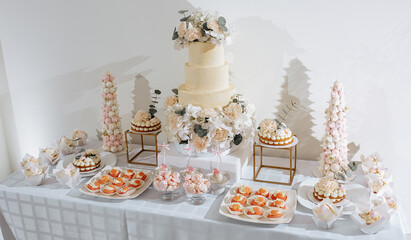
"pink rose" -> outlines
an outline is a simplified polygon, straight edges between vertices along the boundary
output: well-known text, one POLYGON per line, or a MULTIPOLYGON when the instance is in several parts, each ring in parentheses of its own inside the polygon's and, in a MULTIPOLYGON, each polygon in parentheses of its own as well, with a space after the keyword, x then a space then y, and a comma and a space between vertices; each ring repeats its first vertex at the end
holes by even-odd
POLYGON ((117 96, 118 95, 114 92, 115 93, 112 93, 113 98, 116 98, 117 96))
POLYGON ((109 113, 105 112, 104 111, 103 116, 106 120, 108 118, 108 114, 109 113))
POLYGON ((119 142, 122 138, 122 134, 118 134, 116 137, 119 142))
POLYGON ((185 34, 185 39, 188 41, 193 41, 199 39, 201 36, 201 32, 199 28, 195 28, 191 27, 189 28, 188 28, 185 34))

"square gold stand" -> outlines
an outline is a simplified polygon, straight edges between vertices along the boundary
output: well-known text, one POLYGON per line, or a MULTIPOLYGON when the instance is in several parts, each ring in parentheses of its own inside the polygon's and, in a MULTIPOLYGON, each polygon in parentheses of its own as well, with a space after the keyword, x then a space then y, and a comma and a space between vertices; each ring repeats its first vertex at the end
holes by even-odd
POLYGON ((161 130, 155 132, 141 133, 128 130, 126 130, 124 134, 125 136, 126 150, 127 158, 127 162, 130 164, 137 164, 142 165, 153 166, 157 167, 158 165, 158 152, 159 154, 158 147, 158 143, 157 137, 161 132, 161 130), (142 149, 136 154, 132 157, 130 159, 128 148, 128 142, 127 138, 128 134, 133 135, 140 135, 141 139, 141 147, 142 149), (156 161, 154 165, 154 163, 144 163, 132 162, 135 158, 141 154, 143 152, 155 152, 156 158, 155 157, 156 161), (155 140, 155 149, 145 149, 144 146, 144 136, 153 136, 155 140))
POLYGON ((287 185, 291 185, 293 181, 293 179, 295 175, 297 163, 296 158, 297 160, 297 148, 298 139, 296 138, 293 140, 297 143, 289 147, 285 146, 285 147, 276 146, 274 147, 270 147, 262 144, 256 141, 253 145, 253 180, 259 182, 287 185), (289 167, 284 167, 269 165, 264 165, 263 162, 263 150, 264 148, 273 149, 288 150, 290 155, 289 160, 290 162, 289 167), (271 168, 285 170, 289 170, 289 182, 278 182, 274 181, 262 180, 258 179, 258 176, 262 168, 271 168), (256 170, 256 148, 260 148, 260 164, 257 171, 256 170), (293 151, 294 149, 294 153, 293 155, 293 151))

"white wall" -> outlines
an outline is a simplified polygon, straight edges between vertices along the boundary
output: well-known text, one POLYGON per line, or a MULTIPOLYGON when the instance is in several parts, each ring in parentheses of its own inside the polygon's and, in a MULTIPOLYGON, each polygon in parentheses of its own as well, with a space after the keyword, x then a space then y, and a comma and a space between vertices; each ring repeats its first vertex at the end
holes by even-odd
POLYGON ((36 153, 39 146, 49 143, 78 127, 92 133, 99 127, 100 110, 99 77, 103 71, 109 70, 116 76, 119 84, 120 111, 123 116, 124 126, 128 126, 132 109, 146 106, 146 98, 134 104, 132 90, 138 82, 136 93, 146 93, 149 88, 158 88, 168 95, 172 93, 168 90, 183 83, 183 64, 186 58, 186 51, 175 51, 171 39, 172 28, 178 24, 177 10, 198 7, 219 10, 236 28, 239 34, 235 43, 227 49, 227 57, 233 77, 233 84, 256 105, 259 119, 273 116, 286 94, 299 98, 308 111, 302 123, 290 121, 291 125, 300 129, 299 134, 307 145, 305 151, 300 152, 300 158, 315 159, 320 148, 310 147, 309 143, 318 143, 323 134, 324 110, 327 106, 332 83, 338 78, 345 85, 347 103, 351 109, 348 115, 348 139, 360 147, 354 158, 377 151, 385 158, 386 165, 393 171, 396 191, 400 198, 407 232, 411 232, 411 205, 405 203, 411 201, 408 184, 407 171, 411 166, 408 158, 411 152, 408 139, 411 134, 409 122, 410 113, 411 39, 411 5, 409 1, 352 0, 346 1, 315 0, 307 1, 221 1, 217 0, 133 1, 21 1, 3 0, 0 4, 0 34, 17 131, 20 154, 27 152, 36 153), (289 76, 288 89, 284 89, 284 75, 289 76), (305 131, 301 126, 310 126, 305 131), (135 80, 137 74, 144 75, 135 80))

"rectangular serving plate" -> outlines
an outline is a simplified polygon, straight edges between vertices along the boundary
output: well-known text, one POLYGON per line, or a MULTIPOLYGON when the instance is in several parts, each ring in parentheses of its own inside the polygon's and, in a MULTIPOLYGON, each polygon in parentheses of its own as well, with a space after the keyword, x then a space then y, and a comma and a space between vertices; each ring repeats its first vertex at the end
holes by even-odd
MULTIPOLYGON (((254 223, 261 224, 272 224, 270 225, 276 224, 289 223, 293 218, 297 203, 296 192, 295 190, 284 189, 265 187, 270 193, 279 190, 283 191, 287 194, 287 198, 286 205, 287 206, 286 213, 283 217, 274 220, 270 220, 264 217, 257 219, 253 219, 243 214, 238 216, 236 215, 232 215, 228 210, 226 205, 227 205, 229 197, 235 195, 235 191, 243 184, 239 183, 235 183, 230 189, 225 196, 221 205, 220 206, 219 213, 224 216, 241 221, 254 223)), ((258 186, 246 184, 255 190, 263 186, 258 186)))
POLYGON ((92 178, 83 184, 83 186, 78 190, 84 194, 92 196, 97 197, 108 199, 116 199, 118 200, 131 199, 136 197, 143 193, 151 184, 153 180, 153 176, 152 171, 145 169, 129 168, 119 167, 115 167, 124 170, 131 169, 135 171, 140 171, 144 172, 147 176, 147 178, 144 182, 144 183, 141 187, 131 194, 126 196, 120 196, 116 194, 111 196, 107 196, 99 192, 95 193, 93 193, 87 190, 86 185, 88 182, 95 178, 99 178, 101 175, 103 171, 112 169, 112 167, 111 166, 107 166, 104 168, 92 178))

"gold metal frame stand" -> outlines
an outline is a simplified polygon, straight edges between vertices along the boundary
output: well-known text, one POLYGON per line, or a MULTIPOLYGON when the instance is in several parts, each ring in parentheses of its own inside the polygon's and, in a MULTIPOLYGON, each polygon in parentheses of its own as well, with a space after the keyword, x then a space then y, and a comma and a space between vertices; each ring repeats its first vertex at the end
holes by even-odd
POLYGON ((275 148, 267 147, 255 142, 253 145, 253 180, 259 182, 287 185, 291 185, 293 181, 293 179, 295 175, 297 164, 297 144, 293 145, 295 146, 281 148, 277 147, 275 148), (285 167, 268 165, 264 165, 263 162, 263 150, 264 148, 273 149, 288 150, 290 155, 289 159, 290 163, 289 167, 285 167), (262 168, 272 168, 276 169, 289 170, 289 182, 280 182, 264 180, 259 180, 258 177, 259 173, 262 168), (260 148, 260 164, 257 171, 256 170, 256 148, 260 148), (293 157, 294 159, 294 164, 293 161, 293 157), (293 155, 293 151, 294 149, 294 153, 293 155))
POLYGON ((158 143, 157 136, 161 133, 161 129, 160 131, 144 133, 142 131, 141 133, 128 130, 126 130, 124 134, 125 136, 126 150, 127 158, 127 162, 130 164, 136 164, 140 165, 153 166, 157 167, 158 165, 158 152, 159 154, 158 147, 158 143), (128 148, 128 142, 127 138, 128 134, 133 135, 140 135, 141 139, 141 147, 142 149, 136 154, 132 157, 130 159, 128 148), (155 152, 156 158, 155 156, 156 161, 154 165, 154 163, 148 163, 132 162, 133 160, 143 152, 155 152), (153 136, 155 140, 155 149, 145 149, 144 146, 144 136, 153 136))

